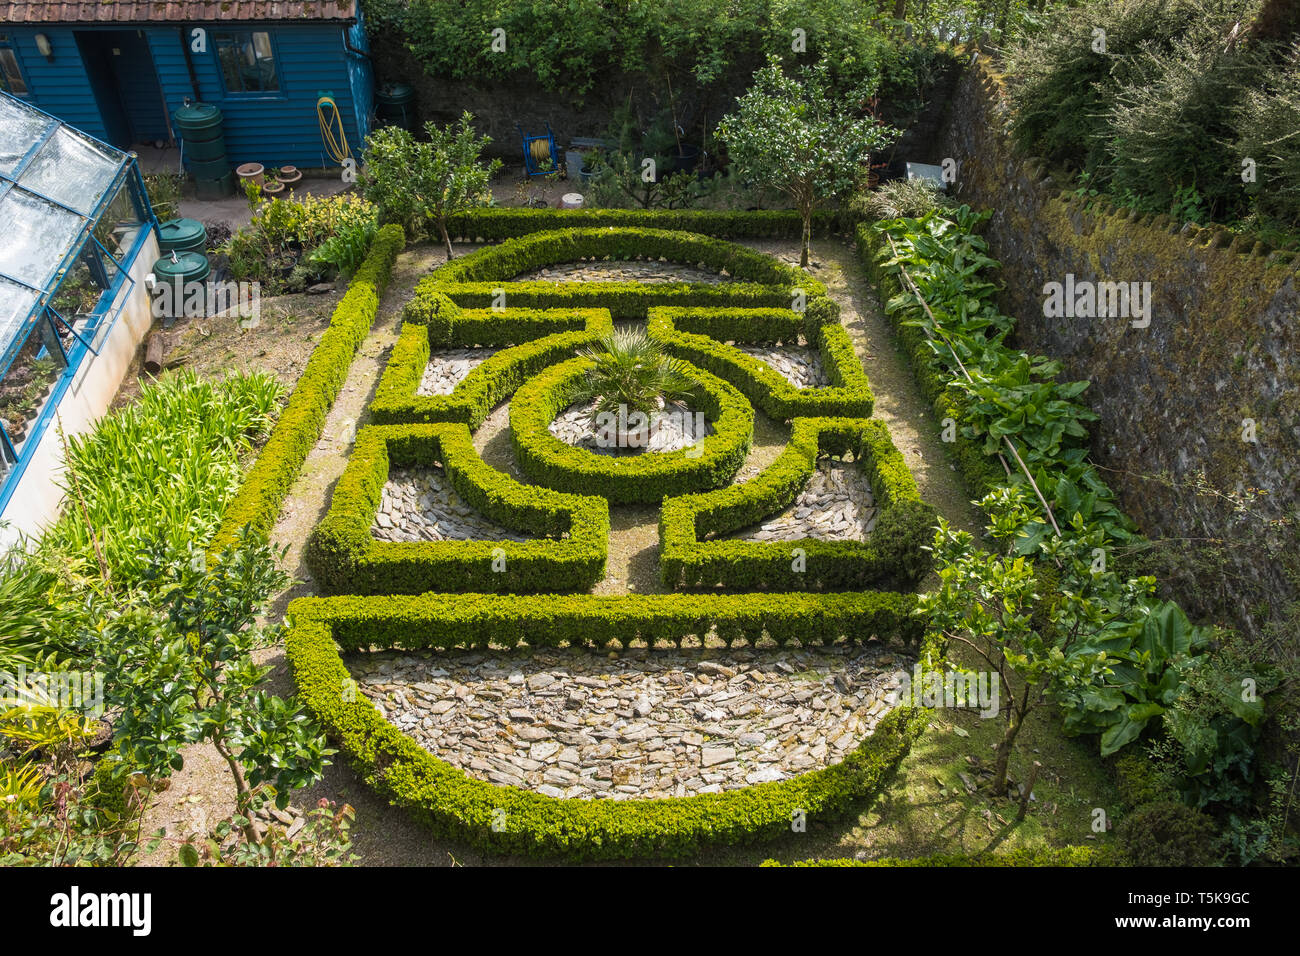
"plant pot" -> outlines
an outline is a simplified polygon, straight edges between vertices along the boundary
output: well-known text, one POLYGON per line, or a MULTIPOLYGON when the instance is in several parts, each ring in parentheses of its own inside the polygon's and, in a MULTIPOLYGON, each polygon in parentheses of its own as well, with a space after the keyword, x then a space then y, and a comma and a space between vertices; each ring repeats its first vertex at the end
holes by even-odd
POLYGON ((285 188, 290 189, 302 179, 303 175, 300 169, 293 166, 282 166, 276 176, 277 181, 282 184, 285 188))
POLYGON ((669 172, 691 173, 696 169, 700 156, 699 148, 690 144, 682 144, 670 158, 669 172))
POLYGON ((266 182, 261 188, 264 196, 272 197, 281 196, 286 193, 287 188, 284 183, 274 180, 266 182))
POLYGON ((265 182, 265 167, 259 163, 251 162, 240 165, 236 169, 236 174, 240 180, 248 181, 250 180, 260 186, 265 182))

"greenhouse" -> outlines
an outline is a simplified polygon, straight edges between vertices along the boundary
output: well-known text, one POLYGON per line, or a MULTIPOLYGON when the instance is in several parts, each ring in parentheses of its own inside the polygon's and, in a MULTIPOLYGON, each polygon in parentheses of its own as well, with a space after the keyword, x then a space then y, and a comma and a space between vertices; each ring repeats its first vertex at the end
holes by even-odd
MULTIPOLYGON (((0 221, 6 225, 0 239, 0 476, 0 514, 4 513, 69 388, 78 390, 136 289, 130 269, 153 234, 153 217, 135 157, 98 141, 7 94, 0 94, 0 221)), ((147 312, 143 288, 138 296, 147 312)))

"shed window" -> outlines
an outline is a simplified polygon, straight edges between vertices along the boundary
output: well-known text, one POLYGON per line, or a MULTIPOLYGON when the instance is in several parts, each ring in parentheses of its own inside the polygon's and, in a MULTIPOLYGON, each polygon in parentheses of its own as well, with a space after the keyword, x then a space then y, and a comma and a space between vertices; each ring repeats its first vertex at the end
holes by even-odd
POLYGON ((226 89, 230 93, 247 93, 278 92, 280 88, 277 69, 269 33, 262 31, 224 32, 214 34, 215 43, 226 89))
POLYGON ((15 95, 24 96, 28 94, 29 90, 21 71, 15 50, 8 36, 0 33, 0 88, 15 95))

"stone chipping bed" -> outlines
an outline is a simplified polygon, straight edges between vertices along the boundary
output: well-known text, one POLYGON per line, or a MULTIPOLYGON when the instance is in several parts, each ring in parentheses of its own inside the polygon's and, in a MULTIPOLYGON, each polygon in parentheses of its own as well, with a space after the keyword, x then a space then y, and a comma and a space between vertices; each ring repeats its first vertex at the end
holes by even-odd
POLYGON ((682 414, 668 414, 654 419, 648 445, 644 448, 625 448, 603 447, 598 443, 598 435, 591 423, 591 414, 595 402, 572 404, 557 416, 548 427, 551 434, 565 443, 604 455, 633 455, 651 452, 669 452, 686 448, 713 432, 712 425, 704 419, 702 432, 698 427, 694 413, 688 409, 682 414))
POLYGON ((826 373, 818 350, 802 345, 761 346, 738 344, 736 348, 768 364, 798 389, 829 387, 832 383, 826 373))
POLYGON ((496 349, 484 347, 480 348, 448 349, 431 353, 430 358, 417 391, 418 395, 427 396, 451 394, 455 387, 479 365, 496 353, 496 349))
POLYGON ((788 541, 805 539, 864 541, 874 528, 878 515, 870 484, 856 463, 824 458, 818 461, 816 470, 793 503, 781 513, 766 520, 756 527, 746 528, 726 536, 736 540, 761 541, 788 541))
POLYGON ((651 284, 677 282, 702 283, 720 283, 732 280, 728 274, 709 271, 686 265, 655 260, 589 260, 554 265, 520 275, 514 281, 540 281, 573 282, 589 281, 608 282, 635 282, 651 284))
POLYGON ((493 523, 463 501, 450 485, 440 465, 416 469, 392 469, 382 492, 381 504, 371 529, 372 536, 381 541, 462 540, 525 541, 525 537, 493 523))
POLYGON ((913 662, 876 645, 837 645, 825 648, 743 649, 727 651, 724 659, 702 659, 701 651, 634 651, 607 659, 582 650, 556 649, 508 657, 476 652, 368 655, 347 661, 360 690, 386 718, 432 753, 477 778, 496 784, 532 789, 554 797, 586 799, 660 798, 718 792, 782 779, 839 762, 868 735, 891 706, 889 697, 913 662))

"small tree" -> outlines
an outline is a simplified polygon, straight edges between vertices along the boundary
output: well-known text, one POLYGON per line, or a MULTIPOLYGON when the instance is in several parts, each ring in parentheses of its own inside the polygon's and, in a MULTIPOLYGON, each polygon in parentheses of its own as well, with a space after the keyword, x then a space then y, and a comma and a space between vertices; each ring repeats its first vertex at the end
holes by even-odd
POLYGON ((503 165, 498 158, 483 164, 479 154, 492 139, 477 136, 472 126, 472 114, 464 112, 458 124, 442 128, 430 122, 423 127, 429 142, 419 142, 406 130, 399 127, 385 127, 368 136, 363 185, 364 194, 380 208, 380 222, 399 222, 411 235, 427 235, 429 220, 435 222, 449 259, 454 256, 446 224, 446 218, 488 202, 490 177, 503 165))
POLYGON ((280 808, 287 805, 291 790, 319 780, 330 754, 320 730, 295 703, 266 693, 265 684, 271 669, 253 661, 254 648, 273 641, 274 635, 256 622, 268 595, 283 586, 288 577, 277 567, 274 551, 245 530, 236 543, 206 566, 183 556, 154 553, 146 576, 149 592, 105 614, 101 624, 86 638, 104 674, 107 704, 120 712, 114 722, 115 739, 124 757, 151 780, 183 768, 183 747, 202 742, 211 743, 230 770, 235 791, 236 819, 248 843, 259 844, 263 836, 252 815, 271 792, 280 808))
POLYGON ((980 503, 991 518, 990 538, 1004 542, 1006 553, 991 553, 977 548, 970 532, 955 531, 941 518, 934 546, 941 583, 937 591, 921 596, 920 612, 946 641, 967 647, 997 675, 1001 699, 998 711, 1006 726, 996 749, 992 786, 995 793, 1005 793, 1010 755, 1027 718, 1051 697, 1073 700, 1100 692, 1101 682, 1121 660, 1108 652, 1112 646, 1129 647, 1134 627, 1140 627, 1141 602, 1155 585, 1152 578, 1125 579, 1110 571, 1094 571, 1092 555, 1104 532, 1084 533, 1081 521, 1073 534, 1042 545, 1039 562, 1015 553, 1015 546, 1031 516, 1023 488, 1007 487, 992 493, 980 503))
POLYGON ((820 204, 844 195, 853 188, 859 166, 869 161, 869 153, 895 141, 899 132, 852 108, 852 103, 865 104, 873 91, 864 86, 842 102, 834 98, 825 65, 802 69, 798 77, 786 76, 775 56, 755 74, 753 87, 737 100, 738 109, 721 120, 716 133, 724 141, 739 176, 787 195, 802 217, 801 267, 808 265, 812 213, 820 204))

